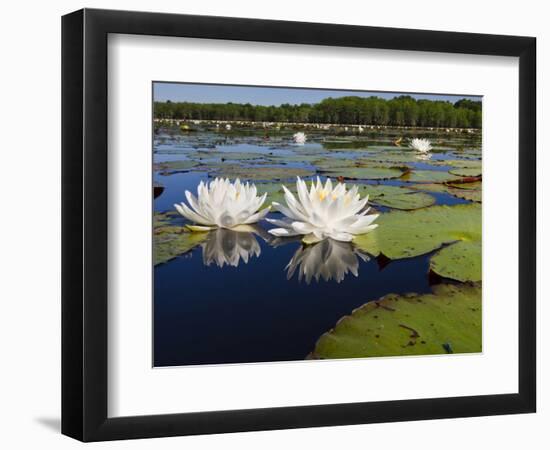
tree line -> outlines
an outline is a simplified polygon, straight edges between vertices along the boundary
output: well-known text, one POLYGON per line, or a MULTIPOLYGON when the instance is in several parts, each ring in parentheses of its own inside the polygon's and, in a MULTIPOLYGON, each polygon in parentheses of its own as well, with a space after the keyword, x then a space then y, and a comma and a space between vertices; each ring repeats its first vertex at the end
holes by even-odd
POLYGON ((481 101, 462 99, 454 103, 437 100, 417 100, 405 94, 388 100, 378 97, 363 97, 351 96, 336 98, 327 98, 316 104, 282 104, 278 106, 272 106, 232 103, 204 103, 182 102, 154 102, 154 117, 158 119, 199 120, 236 120, 262 122, 284 122, 319 123, 423 127, 480 128, 482 124, 481 101))

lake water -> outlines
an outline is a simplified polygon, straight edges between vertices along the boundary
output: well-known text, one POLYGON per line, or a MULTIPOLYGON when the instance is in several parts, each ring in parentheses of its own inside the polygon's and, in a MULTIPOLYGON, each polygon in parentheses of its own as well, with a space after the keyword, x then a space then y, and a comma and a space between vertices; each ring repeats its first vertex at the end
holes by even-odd
MULTIPOLYGON (((255 233, 212 232, 207 241, 188 252, 154 267, 154 366, 164 366, 302 360, 311 352, 320 336, 331 329, 340 318, 350 313, 359 306, 389 293, 430 292, 430 283, 438 281, 428 273, 430 254, 391 262, 382 257, 374 258, 356 252, 351 244, 343 243, 323 244, 326 248, 306 249, 297 241, 277 242, 266 231, 273 226, 266 222, 260 222, 255 233), (319 274, 319 280, 300 277, 300 270, 306 264, 319 274), (293 273, 289 274, 289 264, 293 258, 302 258, 302 266, 295 264, 293 273)), ((208 158, 208 151, 219 153, 258 154, 267 160, 240 160, 230 164, 261 167, 282 167, 270 158, 318 153, 324 157, 343 159, 360 158, 368 154, 370 146, 366 145, 364 150, 340 151, 328 150, 319 142, 310 143, 300 149, 289 145, 288 136, 266 143, 255 135, 234 138, 218 137, 211 133, 195 133, 191 135, 164 136, 155 141, 154 162, 158 164, 176 161, 201 161, 199 166, 169 174, 157 166, 152 179, 165 189, 154 201, 154 210, 161 213, 174 211, 173 204, 184 201, 184 190, 195 192, 200 180, 208 180, 223 161, 208 158)), ((433 153, 431 162, 413 161, 408 164, 420 170, 448 171, 449 167, 432 163, 457 158, 455 138, 439 137, 443 150, 433 153)), ((470 202, 446 193, 430 192, 437 204, 457 204, 470 202)), ((347 184, 360 183, 407 186, 406 180, 346 180, 347 184)), ((315 169, 315 163, 291 160, 284 167, 315 169)), ((184 219, 173 215, 172 223, 184 225, 184 219)), ((377 211, 384 212, 391 208, 377 205, 377 211)), ((269 217, 278 217, 280 213, 270 213, 269 217)), ((478 148, 470 142, 468 147, 478 148)))

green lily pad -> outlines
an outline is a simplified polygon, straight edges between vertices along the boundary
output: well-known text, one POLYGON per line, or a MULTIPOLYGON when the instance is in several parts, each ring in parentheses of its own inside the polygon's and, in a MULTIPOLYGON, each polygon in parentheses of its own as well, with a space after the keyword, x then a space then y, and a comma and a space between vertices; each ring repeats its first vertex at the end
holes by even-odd
POLYGON ((309 358, 317 359, 359 358, 389 356, 426 355, 453 353, 478 353, 482 351, 482 337, 481 288, 479 284, 472 285, 468 284, 454 285, 445 284, 435 286, 432 294, 410 294, 404 295, 390 294, 377 301, 369 302, 353 311, 351 315, 341 318, 333 329, 321 336, 309 358))
POLYGON ((461 177, 451 174, 447 172, 431 170, 414 170, 403 175, 403 180, 406 181, 420 183, 443 183, 456 181, 461 179, 461 177))
POLYGON ((357 166, 357 161, 354 159, 350 159, 336 158, 330 157, 321 159, 317 158, 312 164, 320 171, 329 171, 342 168, 352 168, 357 166))
POLYGON ((442 160, 433 162, 434 165, 445 166, 450 166, 456 168, 464 168, 481 169, 481 160, 456 159, 458 160, 442 160))
MULTIPOLYGON (((381 254, 390 259, 398 259, 414 257, 431 252, 440 248, 446 244, 451 244, 449 248, 456 243, 464 242, 481 243, 481 206, 476 203, 451 206, 439 205, 408 212, 402 211, 394 211, 382 214, 377 220, 378 228, 367 234, 356 236, 353 241, 360 249, 374 256, 381 254)), ((447 273, 453 273, 457 279, 475 281, 469 279, 471 266, 479 263, 475 254, 470 252, 466 258, 454 260, 452 270, 447 268, 447 273)))
POLYGON ((215 173, 210 175, 225 177, 232 179, 240 178, 242 180, 287 180, 294 179, 299 176, 303 178, 312 176, 315 172, 314 171, 300 168, 282 167, 266 167, 260 166, 250 167, 246 167, 230 165, 226 165, 219 168, 215 173))
POLYGON ((461 189, 449 187, 449 192, 456 197, 475 202, 482 203, 482 190, 466 189, 461 189))
POLYGON ((450 189, 448 185, 441 183, 424 183, 422 184, 417 184, 407 185, 410 189, 426 191, 440 193, 449 193, 449 189, 450 189))
MULTIPOLYGON (((424 184, 411 185, 410 188, 412 189, 424 191, 444 193, 448 193, 456 197, 475 202, 482 203, 482 193, 481 189, 468 189, 456 188, 449 185, 443 184, 437 184, 428 183, 424 184)), ((480 182, 477 186, 481 186, 480 182)), ((470 184, 475 184, 473 183, 467 183, 470 184)))
POLYGON ((402 187, 382 185, 359 185, 359 192, 361 196, 369 195, 369 203, 381 206, 385 206, 390 208, 404 210, 412 210, 427 207, 433 205, 436 199, 431 195, 402 187))
MULTIPOLYGON (((391 151, 379 151, 365 157, 364 160, 366 161, 368 160, 376 162, 384 162, 396 164, 403 164, 418 161, 417 154, 411 151, 406 150, 398 151, 393 150, 391 151)), ((395 147, 392 148, 395 149, 395 147)))
POLYGON ((316 155, 302 154, 295 154, 291 155, 265 155, 266 159, 274 164, 278 164, 293 163, 298 162, 315 165, 315 161, 319 160, 319 155, 315 154, 316 155))
POLYGON ((449 183, 449 187, 450 186, 454 188, 468 190, 481 190, 482 186, 482 182, 480 181, 474 181, 472 182, 465 182, 461 183, 455 182, 449 183))
POLYGON ((199 151, 189 155, 189 157, 196 159, 206 159, 210 160, 214 159, 219 160, 237 161, 246 160, 252 160, 261 159, 267 156, 259 153, 233 152, 217 152, 199 151))
POLYGON ((443 277, 452 279, 464 282, 469 281, 481 281, 482 269, 482 253, 481 242, 477 241, 461 241, 442 249, 432 256, 430 260, 430 269, 434 272, 443 277))
POLYGON ((394 209, 405 210, 413 210, 428 207, 435 204, 436 200, 434 197, 428 194, 420 192, 414 193, 407 193, 385 197, 380 197, 373 199, 372 203, 376 204, 376 205, 389 207, 394 209))
POLYGON ((155 214, 153 222, 153 255, 154 265, 165 263, 176 257, 188 252, 206 240, 208 232, 192 232, 188 231, 183 227, 168 224, 167 216, 155 214))
POLYGON ((449 170, 449 174, 450 173, 454 175, 465 177, 477 177, 481 176, 482 172, 481 171, 481 167, 477 168, 458 168, 449 170))
POLYGON ((183 171, 187 171, 200 165, 198 162, 190 160, 180 160, 178 161, 171 161, 159 163, 155 163, 153 166, 154 171, 158 171, 163 173, 164 175, 168 175, 179 172, 183 171))
POLYGON ((321 172, 325 175, 336 178, 340 176, 346 179, 368 179, 372 180, 381 179, 392 179, 401 177, 404 173, 400 170, 395 168, 373 167, 351 167, 349 168, 340 168, 328 169, 321 172))

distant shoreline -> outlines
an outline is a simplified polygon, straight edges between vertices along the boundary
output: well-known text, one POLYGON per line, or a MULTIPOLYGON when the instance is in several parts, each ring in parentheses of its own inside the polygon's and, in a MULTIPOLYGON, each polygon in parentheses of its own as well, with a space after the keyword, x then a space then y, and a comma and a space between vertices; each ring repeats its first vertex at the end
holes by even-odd
POLYGON ((250 127, 270 129, 277 129, 277 127, 295 127, 325 130, 336 128, 348 128, 348 131, 354 131, 360 133, 360 127, 365 133, 376 130, 387 130, 391 129, 402 130, 416 130, 446 132, 467 133, 481 133, 481 128, 441 127, 406 126, 388 125, 362 124, 330 123, 296 122, 273 122, 259 121, 237 120, 219 120, 177 119, 170 119, 154 117, 153 122, 160 125, 166 124, 172 126, 191 125, 209 125, 214 127, 217 125, 231 125, 243 127, 250 127))

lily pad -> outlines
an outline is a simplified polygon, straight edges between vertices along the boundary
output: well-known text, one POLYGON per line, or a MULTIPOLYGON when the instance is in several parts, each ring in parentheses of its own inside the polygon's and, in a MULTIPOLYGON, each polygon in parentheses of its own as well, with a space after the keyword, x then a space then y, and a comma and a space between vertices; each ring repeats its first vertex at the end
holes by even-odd
POLYGON ((474 181, 472 182, 464 182, 460 183, 456 182, 449 183, 449 187, 450 186, 454 188, 468 190, 481 190, 482 186, 482 182, 480 181, 474 181))
MULTIPOLYGON (((369 233, 355 237, 354 242, 360 249, 374 256, 381 254, 390 259, 398 259, 414 257, 431 252, 440 248, 446 244, 451 244, 449 248, 456 243, 465 242, 471 242, 481 245, 481 206, 476 203, 451 206, 443 205, 434 206, 409 212, 401 211, 394 211, 383 214, 376 220, 379 227, 369 233)), ((452 277, 461 280, 470 280, 470 267, 479 263, 477 256, 471 252, 463 259, 453 259, 453 267, 445 271, 455 275, 452 277)))
POLYGON ((204 159, 213 160, 211 159, 232 161, 251 160, 261 159, 267 156, 259 153, 233 152, 217 152, 199 151, 189 155, 192 158, 201 160, 204 159))
POLYGON ((449 170, 449 174, 450 173, 454 175, 465 177, 477 177, 481 176, 482 172, 481 171, 481 167, 477 168, 457 168, 449 170))
POLYGON ((461 241, 440 250, 430 258, 430 269, 434 272, 443 277, 452 279, 464 282, 469 281, 481 281, 482 269, 482 255, 481 242, 477 241, 461 241))
POLYGON ((482 190, 466 189, 461 189, 449 187, 449 191, 453 196, 467 200, 480 203, 482 202, 482 190))
POLYGON ((418 155, 414 152, 405 150, 397 152, 395 150, 391 151, 379 151, 372 154, 366 157, 365 160, 369 160, 375 162, 384 162, 396 164, 403 164, 418 161, 417 157, 418 155))
POLYGON ((427 207, 433 205, 436 201, 434 197, 428 194, 401 187, 382 185, 359 185, 359 192, 362 196, 369 195, 369 203, 381 206, 385 206, 390 208, 404 210, 412 210, 427 207))
POLYGON ((372 203, 376 204, 376 205, 389 207, 394 209, 405 210, 413 210, 428 207, 435 204, 436 200, 434 197, 428 194, 420 192, 415 192, 413 193, 404 193, 402 194, 384 197, 380 197, 373 199, 372 203))
POLYGON ((417 184, 407 185, 410 189, 426 191, 440 193, 448 193, 450 189, 448 185, 441 183, 425 183, 421 184, 417 184))
POLYGON ((220 167, 218 171, 210 175, 225 177, 232 179, 240 178, 242 180, 285 180, 294 179, 298 176, 302 178, 312 176, 315 172, 311 170, 301 168, 281 167, 264 167, 260 166, 252 167, 246 167, 230 165, 225 165, 227 166, 220 167))
MULTIPOLYGON (((433 192, 443 193, 447 193, 459 198, 479 203, 482 202, 482 193, 481 189, 468 189, 456 188, 449 185, 443 184, 428 183, 424 184, 410 185, 411 190, 412 189, 433 192)), ((481 183, 475 185, 477 185, 481 187, 481 183)), ((467 183, 470 184, 475 184, 473 183, 467 183)))
POLYGON ((278 164, 293 163, 297 162, 301 163, 310 164, 315 163, 315 161, 319 160, 319 155, 299 154, 295 154, 291 155, 265 155, 266 159, 274 164, 278 164))
POLYGON ((459 285, 444 284, 435 286, 432 294, 387 295, 379 300, 367 303, 353 311, 351 315, 341 318, 333 329, 321 336, 309 357, 315 359, 357 358, 391 356, 424 355, 455 353, 478 353, 482 351, 482 338, 481 289, 480 285, 463 284, 459 285))
POLYGON ((176 226, 163 228, 154 234, 154 265, 164 263, 176 257, 188 252, 206 240, 207 232, 193 232, 187 231, 181 227, 176 226))
POLYGON ((177 161, 171 161, 159 163, 154 164, 153 169, 163 173, 163 175, 168 175, 179 172, 186 171, 198 166, 199 164, 198 162, 190 160, 181 160, 177 161))
POLYGON ((429 170, 414 170, 402 176, 404 181, 423 183, 440 183, 451 182, 456 181, 461 179, 461 177, 445 172, 441 171, 429 170))
POLYGON ((402 177, 403 173, 400 169, 379 167, 352 167, 348 168, 339 168, 329 169, 322 171, 323 174, 332 177, 342 177, 346 179, 369 179, 373 180, 380 179, 390 179, 402 177))
POLYGON ((188 252, 206 240, 208 232, 193 232, 187 231, 183 226, 167 225, 166 217, 155 215, 153 226, 154 226, 153 239, 153 255, 154 265, 156 265, 167 262, 176 257, 188 252))
POLYGON ((466 168, 481 169, 481 160, 459 159, 454 160, 448 160, 434 161, 433 164, 443 166, 450 166, 456 168, 466 168))
POLYGON ((342 168, 350 168, 357 167, 357 160, 353 159, 349 159, 337 158, 330 157, 328 158, 318 159, 313 162, 313 164, 318 170, 323 171, 329 171, 342 168))

